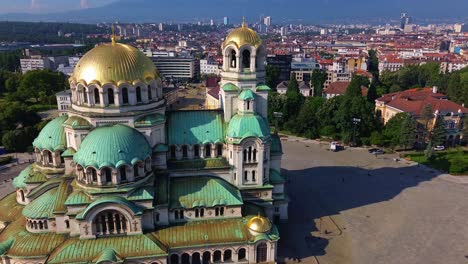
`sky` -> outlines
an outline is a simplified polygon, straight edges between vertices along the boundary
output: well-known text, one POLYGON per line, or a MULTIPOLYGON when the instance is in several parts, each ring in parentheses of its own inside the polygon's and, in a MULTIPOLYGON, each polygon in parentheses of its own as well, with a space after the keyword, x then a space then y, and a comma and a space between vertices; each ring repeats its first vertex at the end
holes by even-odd
POLYGON ((0 13, 34 13, 48 13, 64 11, 80 9, 96 7, 104 5, 114 1, 115 0, 0 0, 0 13))

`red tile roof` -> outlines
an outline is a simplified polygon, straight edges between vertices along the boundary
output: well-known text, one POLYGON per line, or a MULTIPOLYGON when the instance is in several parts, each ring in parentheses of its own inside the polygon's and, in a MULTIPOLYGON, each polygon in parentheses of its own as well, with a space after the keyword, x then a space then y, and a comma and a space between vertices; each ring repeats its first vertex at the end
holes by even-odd
MULTIPOLYGON (((329 84, 329 86, 322 92, 326 94, 344 95, 346 91, 348 86, 349 86, 350 82, 333 82, 329 84)), ((363 96, 367 96, 368 90, 369 89, 363 86, 361 89, 362 90, 362 94, 363 96)))
POLYGON ((468 114, 468 108, 462 106, 447 99, 445 95, 441 93, 434 93, 432 88, 416 88, 400 92, 387 94, 377 99, 376 101, 382 102, 389 106, 394 108, 414 115, 419 116, 426 105, 431 104, 434 111, 438 111, 444 114, 454 112, 452 113, 457 113, 459 110, 463 113, 468 114))
POLYGON ((209 95, 214 98, 219 100, 219 97, 220 87, 216 87, 214 88, 213 88, 208 91, 208 95, 209 95))

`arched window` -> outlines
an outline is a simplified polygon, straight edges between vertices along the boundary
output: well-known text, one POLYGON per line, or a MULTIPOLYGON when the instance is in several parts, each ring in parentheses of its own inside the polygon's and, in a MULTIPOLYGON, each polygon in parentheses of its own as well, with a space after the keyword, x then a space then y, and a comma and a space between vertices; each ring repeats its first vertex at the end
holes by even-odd
POLYGON ((204 217, 204 208, 201 208, 200 211, 200 217, 204 217))
POLYGON ((181 263, 184 264, 190 264, 190 255, 188 253, 184 253, 181 258, 181 263))
POLYGON ((88 103, 88 97, 87 90, 85 87, 83 90, 83 99, 84 103, 88 103))
POLYGON ((35 228, 37 231, 38 228, 37 223, 35 220, 33 223, 34 230, 35 228))
POLYGON ((133 167, 134 173, 134 177, 136 178, 140 177, 139 169, 139 165, 137 162, 136 165, 135 163, 133 167))
POLYGON ((172 254, 170 259, 170 263, 173 264, 179 264, 179 256, 176 254, 172 254))
POLYGON ((121 166, 119 170, 120 170, 120 178, 121 182, 126 182, 127 180, 126 166, 121 166))
POLYGON ((215 216, 219 216, 219 209, 217 206, 215 209, 215 216))
POLYGON ((23 190, 19 190, 20 198, 21 201, 24 202, 25 202, 25 195, 23 190))
POLYGON ((148 100, 152 101, 150 100, 152 100, 152 93, 151 89, 152 89, 150 85, 148 85, 148 100))
POLYGON ((93 183, 97 183, 98 179, 97 178, 97 173, 95 169, 93 168, 89 168, 88 171, 88 173, 92 174, 91 175, 91 179, 93 183))
POLYGON ((228 249, 229 250, 224 251, 224 256, 223 260, 224 262, 228 262, 232 261, 232 251, 228 249))
POLYGON ((211 144, 207 144, 206 146, 205 144, 205 157, 211 157, 211 144))
POLYGON ((244 180, 247 181, 248 181, 248 171, 244 171, 244 180))
POLYGON ((170 155, 171 159, 175 159, 176 157, 176 146, 171 146, 170 151, 170 155))
POLYGON ((257 246, 256 263, 266 262, 267 260, 267 247, 266 243, 261 243, 257 246))
POLYGON ((214 252, 213 257, 213 262, 217 263, 221 262, 222 252, 218 250, 214 252))
POLYGON ((44 229, 47 230, 48 230, 48 223, 46 219, 44 222, 44 229))
POLYGON ((99 90, 100 89, 96 88, 94 90, 94 100, 95 104, 100 104, 100 99, 99 90))
POLYGON ((105 182, 107 183, 112 182, 112 170, 109 168, 104 168, 103 171, 105 178, 105 182))
POLYGON ((202 263, 205 264, 209 264, 211 261, 211 253, 207 251, 203 253, 203 259, 202 263))
POLYGON ((124 87, 122 90, 122 102, 123 104, 127 104, 129 103, 128 88, 124 87))
POLYGON ((237 65, 236 60, 237 60, 236 55, 236 51, 234 50, 232 50, 230 56, 230 66, 231 68, 235 68, 237 67, 236 63, 237 65))
POLYGON ((247 162, 247 151, 248 150, 244 149, 243 154, 243 161, 246 162, 247 162))
POLYGON ((253 151, 253 161, 257 161, 257 151, 255 148, 253 151))
POLYGON ((69 229, 70 228, 70 224, 69 220, 65 220, 65 225, 66 229, 69 229))
POLYGON ((182 148, 182 154, 183 158, 188 158, 188 147, 187 145, 183 145, 182 148))
POLYGON ((220 210, 220 215, 223 216, 224 216, 224 207, 221 207, 220 210))
POLYGON ((256 170, 252 171, 252 181, 255 182, 256 182, 256 171, 254 171, 256 170))
POLYGON ((114 105, 115 103, 114 92, 112 88, 108 88, 107 92, 108 96, 108 105, 114 105))
POLYGON ((192 254, 192 264, 201 264, 201 258, 200 253, 196 252, 192 254))
POLYGON ((200 156, 200 147, 199 145, 195 145, 194 148, 194 157, 199 158, 200 156))
POLYGON ((251 58, 250 59, 251 54, 249 50, 244 50, 242 53, 242 65, 244 69, 246 69, 250 68, 250 64, 251 58))
POLYGON ((99 213, 93 220, 93 225, 96 235, 104 236, 109 235, 124 234, 130 231, 130 224, 124 215, 119 212, 115 210, 106 210, 99 213))
POLYGON ((250 110, 250 100, 248 100, 247 103, 247 110, 250 110))
POLYGON ((217 156, 220 157, 223 155, 223 146, 222 144, 218 144, 217 147, 217 156))
POLYGON ((245 261, 246 259, 246 249, 242 248, 240 250, 239 248, 238 255, 238 260, 241 261, 245 261))
POLYGON ((42 230, 43 229, 43 225, 42 221, 39 221, 39 229, 42 230))
POLYGON ((199 216, 199 210, 197 207, 195 210, 195 217, 198 218, 199 216))
POLYGON ((136 87, 136 99, 137 103, 141 103, 142 100, 141 87, 137 86, 139 87, 136 87))

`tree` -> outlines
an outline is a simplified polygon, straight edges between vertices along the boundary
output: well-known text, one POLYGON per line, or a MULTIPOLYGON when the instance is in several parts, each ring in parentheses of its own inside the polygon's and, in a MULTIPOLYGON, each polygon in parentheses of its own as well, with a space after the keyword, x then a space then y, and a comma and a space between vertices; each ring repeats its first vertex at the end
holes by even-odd
POLYGON ((270 87, 272 90, 276 90, 276 86, 277 86, 279 82, 280 72, 278 68, 274 66, 270 65, 267 65, 266 68, 266 76, 265 81, 266 79, 266 85, 270 87))
POLYGON ((423 138, 427 140, 426 141, 428 140, 429 130, 429 122, 433 119, 434 115, 432 105, 428 104, 423 109, 421 113, 421 119, 422 119, 424 123, 424 127, 423 138))
POLYGON ((434 158, 434 151, 433 146, 431 142, 428 143, 430 144, 428 144, 424 153, 427 160, 433 160, 434 158))
POLYGON ((384 129, 384 134, 385 140, 387 145, 391 146, 393 150, 396 146, 399 146, 402 140, 401 138, 402 134, 402 129, 404 121, 407 117, 408 113, 398 113, 387 122, 384 129))
POLYGON ((325 101, 325 99, 321 97, 308 97, 305 101, 299 113, 298 117, 296 121, 296 126, 295 133, 297 133, 313 139, 319 137, 319 130, 320 126, 318 118, 317 119, 319 109, 321 108, 325 101))
POLYGON ((430 132, 429 136, 429 140, 432 144, 434 146, 440 145, 445 141, 446 135, 446 131, 444 119, 442 116, 438 116, 433 127, 430 132))
POLYGON ((405 150, 406 148, 407 150, 408 146, 413 146, 416 140, 416 132, 417 126, 416 122, 412 117, 411 115, 406 113, 406 114, 401 125, 400 138, 400 143, 399 141, 400 146, 403 146, 405 150))
POLYGON ((378 58, 375 50, 370 50, 369 53, 369 68, 368 66, 369 72, 371 72, 375 80, 376 78, 377 80, 379 73, 379 67, 378 69, 379 63, 378 58))
POLYGON ((24 152, 28 151, 29 147, 38 133, 34 127, 27 127, 8 131, 4 134, 2 138, 2 143, 6 150, 12 152, 24 152))
POLYGON ((312 72, 311 81, 312 85, 314 89, 314 96, 319 97, 321 97, 322 96, 323 86, 327 78, 327 74, 325 71, 319 70, 315 70, 312 72))
MULTIPOLYGON (((17 96, 23 100, 26 100, 32 98, 38 102, 38 99, 41 92, 46 96, 50 96, 55 95, 56 92, 64 90, 67 87, 68 83, 65 76, 61 73, 53 72, 49 70, 36 70, 32 71, 28 71, 22 78, 17 92, 17 96)), ((49 103, 47 102, 41 102, 44 103, 49 103)))
POLYGON ((300 93, 299 86, 298 88, 298 83, 294 75, 295 74, 291 74, 291 76, 290 80, 288 84, 287 94, 296 93, 300 93))
POLYGON ((372 82, 370 86, 367 94, 367 98, 369 102, 374 103, 377 98, 378 98, 377 89, 375 82, 372 82))
POLYGON ((362 87, 364 86, 368 86, 369 84, 369 80, 365 77, 358 75, 354 75, 350 83, 347 88, 346 93, 345 91, 345 96, 351 97, 355 96, 362 97, 362 87))

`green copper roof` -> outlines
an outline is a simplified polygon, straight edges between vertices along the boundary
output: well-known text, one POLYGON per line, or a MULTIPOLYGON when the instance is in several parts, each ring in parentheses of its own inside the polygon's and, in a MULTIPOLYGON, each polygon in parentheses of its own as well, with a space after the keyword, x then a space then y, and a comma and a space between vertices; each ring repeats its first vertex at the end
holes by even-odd
POLYGON ((63 124, 63 125, 74 129, 88 129, 92 128, 92 126, 86 119, 76 116, 70 116, 63 124))
POLYGON ((77 190, 70 194, 65 202, 65 205, 81 205, 90 204, 92 201, 90 197, 82 190, 77 190))
POLYGON ((243 89, 238 98, 243 101, 251 100, 255 100, 256 95, 255 94, 252 90, 248 89, 243 89))
POLYGON ((119 125, 100 127, 93 130, 86 136, 79 149, 73 157, 74 161, 84 167, 92 166, 98 169, 106 166, 113 167, 117 167, 124 164, 135 164, 138 160, 143 161, 151 155, 152 151, 150 146, 146 139, 141 133, 134 129, 124 125, 119 125))
POLYGON ((61 156, 64 157, 73 157, 76 152, 73 148, 68 148, 67 150, 63 152, 61 156))
POLYGON ((239 190, 222 179, 213 177, 205 177, 198 176, 194 177, 190 177, 172 178, 170 186, 170 209, 184 208, 205 207, 212 207, 220 205, 224 205, 228 206, 233 205, 242 205, 243 203, 241 195, 239 190))
POLYGON ((223 84, 222 88, 224 91, 231 92, 237 91, 240 89, 237 86, 231 83, 228 83, 224 85, 223 84))
POLYGON ((64 130, 62 125, 69 116, 65 115, 54 119, 49 122, 41 131, 38 136, 33 142, 33 146, 41 150, 46 149, 52 151, 60 150, 64 150, 66 145, 64 130))
POLYGON ((177 248, 201 246, 234 243, 246 243, 249 239, 249 235, 246 226, 246 222, 244 218, 236 218, 234 219, 224 219, 218 220, 198 221, 188 222, 181 225, 172 226, 158 230, 153 233, 155 237, 165 245, 171 248, 177 248))
POLYGON ((16 188, 22 188, 22 189, 26 188, 26 184, 25 181, 28 176, 29 178, 29 175, 32 169, 32 164, 25 169, 16 177, 14 178, 13 183, 13 187, 16 188))
POLYGON ((107 237, 96 239, 88 239, 70 238, 52 253, 47 262, 48 263, 97 263, 106 261, 110 261, 114 259, 120 260, 131 259, 137 257, 141 258, 148 257, 166 256, 168 254, 148 235, 134 235, 130 236, 107 237))
POLYGON ((167 152, 169 149, 167 145, 165 144, 158 144, 153 148, 153 152, 167 152))
POLYGON ((120 196, 106 196, 101 198, 100 198, 93 202, 82 212, 75 217, 78 219, 84 219, 89 211, 96 206, 103 204, 118 204, 123 205, 127 207, 131 210, 132 210, 135 215, 139 215, 143 212, 141 207, 126 199, 120 196))
POLYGON ((24 207, 23 211, 23 215, 28 218, 53 218, 54 214, 61 213, 65 213, 66 209, 65 204, 64 204, 67 198, 71 191, 70 180, 65 180, 56 188, 51 189, 47 191, 40 196, 24 207))
POLYGON ((121 260, 118 256, 114 249, 110 248, 107 248, 106 250, 105 248, 95 261, 92 261, 97 264, 109 262, 114 263, 121 260))
POLYGON ((138 119, 139 120, 135 121, 135 127, 142 127, 153 126, 157 124, 161 124, 165 122, 166 121, 166 117, 164 115, 160 114, 150 114, 152 115, 147 115, 138 119))
POLYGON ((17 203, 16 198, 16 192, 14 192, 1 199, 0 202, 0 221, 9 223, 15 220, 22 215, 21 214, 21 213, 24 207, 24 206, 17 203))
POLYGON ((270 169, 270 183, 274 185, 279 184, 284 184, 286 181, 282 175, 278 171, 274 169, 270 169))
POLYGON ((0 241, 5 241, 9 239, 14 239, 13 245, 11 245, 3 255, 10 258, 17 259, 45 258, 56 248, 64 242, 67 236, 65 235, 53 233, 43 233, 37 234, 31 233, 25 230, 26 222, 26 218, 22 217, 18 217, 15 221, 8 225, 0 234, 0 241))
POLYGON ((281 140, 279 136, 275 134, 272 134, 271 137, 272 139, 270 152, 276 154, 281 154, 283 153, 282 148, 282 144, 281 140))
POLYGON ((11 237, 6 240, 1 242, 0 243, 0 255, 2 255, 6 253, 13 245, 14 241, 14 239, 15 238, 11 237))
POLYGON ((131 201, 148 200, 153 200, 154 198, 154 188, 149 186, 145 186, 147 187, 143 187, 135 189, 133 192, 131 192, 127 199, 131 201))
POLYGON ((252 114, 237 114, 230 120, 227 131, 227 136, 233 138, 237 138, 242 139, 247 137, 251 137, 266 138, 270 136, 270 132, 269 127, 267 121, 258 115, 252 114))
POLYGON ((264 84, 260 85, 256 87, 256 91, 270 91, 271 89, 271 88, 264 84))
POLYGON ((186 144, 190 145, 222 142, 224 141, 223 132, 222 112, 218 111, 179 111, 175 112, 171 112, 169 117, 168 128, 168 145, 182 145, 186 144))

